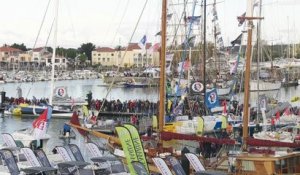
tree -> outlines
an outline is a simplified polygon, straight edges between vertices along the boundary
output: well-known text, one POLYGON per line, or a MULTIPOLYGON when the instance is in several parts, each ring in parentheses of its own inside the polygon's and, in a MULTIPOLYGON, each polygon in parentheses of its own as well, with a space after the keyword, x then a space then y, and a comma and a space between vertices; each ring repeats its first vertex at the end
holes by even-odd
POLYGON ((87 56, 84 54, 80 54, 78 57, 80 62, 83 63, 85 63, 87 59, 87 56))
POLYGON ((11 47, 22 50, 23 51, 27 51, 27 49, 25 45, 23 44, 25 43, 19 44, 13 43, 15 44, 11 45, 11 47))
POLYGON ((84 52, 87 57, 89 61, 90 60, 91 60, 92 51, 95 49, 95 45, 94 44, 89 42, 90 43, 85 43, 80 45, 82 46, 79 48, 78 49, 79 52, 83 54, 84 52))
POLYGON ((66 57, 74 59, 77 55, 77 50, 72 48, 70 48, 66 50, 66 57))

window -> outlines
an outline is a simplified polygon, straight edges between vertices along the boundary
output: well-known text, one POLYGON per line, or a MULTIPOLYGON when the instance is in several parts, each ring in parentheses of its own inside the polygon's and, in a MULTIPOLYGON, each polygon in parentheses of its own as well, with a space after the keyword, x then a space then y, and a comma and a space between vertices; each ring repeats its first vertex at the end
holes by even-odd
POLYGON ((55 63, 59 63, 61 61, 59 59, 55 59, 55 63))
POLYGON ((99 63, 101 60, 101 58, 98 58, 99 63))
POLYGON ((102 62, 105 62, 105 58, 102 58, 102 62))
POLYGON ((107 58, 107 62, 111 61, 110 60, 110 58, 107 58))
POLYGON ((99 56, 101 56, 100 52, 98 55, 99 56))
POLYGON ((37 59, 35 56, 34 61, 38 61, 38 57, 37 59))
POLYGON ((114 56, 113 52, 111 55, 112 56, 114 56))
POLYGON ((93 55, 94 56, 96 56, 95 52, 93 55))

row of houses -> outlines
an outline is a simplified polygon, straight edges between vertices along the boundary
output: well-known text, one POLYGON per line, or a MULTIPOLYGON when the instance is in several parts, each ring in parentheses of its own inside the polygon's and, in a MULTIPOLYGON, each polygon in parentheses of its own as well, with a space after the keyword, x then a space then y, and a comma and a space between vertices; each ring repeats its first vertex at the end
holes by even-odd
MULTIPOLYGON (((23 65, 21 66, 32 65, 47 66, 51 65, 52 55, 46 48, 37 48, 27 51, 23 51, 19 49, 14 48, 7 45, 3 45, 0 49, 0 62, 1 66, 18 66, 23 65)), ((68 62, 67 58, 61 56, 57 56, 55 60, 54 65, 59 67, 66 68, 68 62)))
MULTIPOLYGON (((153 48, 151 44, 149 43, 146 44, 145 49, 140 48, 139 43, 130 43, 127 48, 121 48, 115 49, 107 47, 99 47, 92 51, 92 59, 91 61, 92 65, 112 66, 131 67, 145 67, 150 65, 153 66, 159 66, 159 52, 153 48)), ((0 49, 0 66, 23 66, 30 65, 43 66, 47 66, 51 65, 52 55, 46 48, 36 48, 28 51, 24 51, 11 47, 7 45, 3 45, 0 49)), ((62 56, 56 56, 54 63, 56 67, 67 68, 68 64, 68 59, 62 56)))
POLYGON ((126 48, 117 48, 115 49, 107 47, 99 47, 92 51, 92 64, 95 65, 100 64, 104 66, 110 66, 131 67, 146 67, 150 65, 153 66, 158 66, 159 64, 159 53, 157 50, 153 49, 152 45, 149 43, 146 44, 145 49, 141 48, 138 43, 129 43, 128 47, 126 48))

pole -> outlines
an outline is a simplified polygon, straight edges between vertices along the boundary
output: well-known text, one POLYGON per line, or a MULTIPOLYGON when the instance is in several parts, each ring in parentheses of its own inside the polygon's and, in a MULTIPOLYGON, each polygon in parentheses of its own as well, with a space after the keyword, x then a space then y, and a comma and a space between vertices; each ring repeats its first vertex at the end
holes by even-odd
MULTIPOLYGON (((247 151, 247 145, 246 141, 248 137, 248 133, 249 113, 249 106, 250 90, 250 86, 249 88, 250 82, 250 74, 252 47, 252 26, 253 28, 252 20, 248 20, 248 36, 247 40, 246 57, 246 67, 245 72, 244 91, 244 99, 243 118, 243 145, 242 147, 243 151, 247 151)), ((247 7, 248 7, 247 11, 247 15, 249 15, 251 19, 253 12, 253 4, 252 0, 248 0, 248 2, 247 7)))
POLYGON ((159 87, 160 92, 159 111, 159 132, 161 132, 163 131, 165 110, 165 71, 165 66, 166 48, 166 20, 167 16, 166 12, 167 6, 167 0, 163 0, 162 3, 162 10, 161 29, 161 52, 160 57, 161 55, 160 72, 160 89, 159 87))
POLYGON ((51 86, 50 90, 49 105, 52 105, 53 94, 54 86, 54 78, 55 64, 56 48, 57 40, 57 36, 58 20, 58 12, 59 4, 59 0, 56 0, 55 11, 55 16, 54 31, 53 48, 53 53, 51 61, 52 66, 51 73, 51 86))
POLYGON ((204 102, 206 98, 206 94, 205 96, 206 92, 206 0, 204 0, 204 7, 203 11, 204 9, 203 16, 204 14, 203 19, 203 79, 204 91, 203 89, 204 93, 204 102))

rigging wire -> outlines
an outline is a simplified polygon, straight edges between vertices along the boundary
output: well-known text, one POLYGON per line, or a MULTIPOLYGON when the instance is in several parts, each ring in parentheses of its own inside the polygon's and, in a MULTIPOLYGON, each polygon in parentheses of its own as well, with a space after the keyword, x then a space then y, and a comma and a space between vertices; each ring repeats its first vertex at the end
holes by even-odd
MULTIPOLYGON (((141 12, 137 22, 135 26, 132 34, 130 38, 128 44, 129 42, 130 44, 136 31, 141 18, 144 12, 146 6, 148 2, 148 0, 146 0, 144 4, 143 8, 141 12)), ((107 91, 106 95, 98 112, 100 112, 102 109, 105 103, 108 96, 109 95, 115 81, 115 77, 117 76, 114 76, 107 91)), ((117 70, 116 72, 118 73, 120 69, 120 64, 121 66, 123 62, 129 47, 129 45, 127 46, 124 54, 121 60, 121 63, 118 65, 117 70)))
POLYGON ((119 30, 124 18, 128 8, 129 5, 129 1, 131 0, 127 0, 127 2, 124 10, 120 21, 118 25, 117 29, 113 38, 111 45, 113 45, 113 43, 115 40, 117 34, 119 30))
POLYGON ((51 0, 49 0, 47 6, 43 17, 42 22, 38 31, 38 33, 33 46, 32 51, 36 46, 36 44, 40 34, 42 27, 44 23, 47 12, 49 8, 49 3, 50 5, 51 0))

